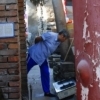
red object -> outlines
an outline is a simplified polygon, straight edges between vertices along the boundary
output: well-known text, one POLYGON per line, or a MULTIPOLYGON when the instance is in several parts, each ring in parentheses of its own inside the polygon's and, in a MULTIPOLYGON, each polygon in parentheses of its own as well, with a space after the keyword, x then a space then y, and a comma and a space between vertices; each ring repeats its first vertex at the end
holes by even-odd
POLYGON ((80 78, 80 80, 82 84, 84 87, 88 87, 89 85, 90 83, 91 85, 91 76, 90 67, 89 63, 85 60, 84 59, 80 61, 77 67, 78 74, 80 78))
POLYGON ((75 62, 77 77, 77 100, 100 100, 100 16, 100 8, 99 3, 100 5, 100 0, 73 0, 73 5, 74 23, 74 35, 75 53, 75 62), (92 73, 90 74, 89 75, 89 70, 92 73), (79 70, 79 75, 77 71, 77 70, 79 70), (84 56, 85 54, 85 58, 84 56))

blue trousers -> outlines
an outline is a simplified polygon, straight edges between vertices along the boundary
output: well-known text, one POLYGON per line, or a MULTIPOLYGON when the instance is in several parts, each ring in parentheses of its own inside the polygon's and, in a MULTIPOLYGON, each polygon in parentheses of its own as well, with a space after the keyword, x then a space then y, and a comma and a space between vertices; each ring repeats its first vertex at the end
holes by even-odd
MULTIPOLYGON (((50 91, 50 83, 49 70, 48 63, 46 59, 41 66, 38 67, 40 67, 41 79, 42 86, 44 93, 49 93, 50 91)), ((31 55, 28 55, 27 60, 27 71, 29 72, 31 69, 33 67, 38 64, 29 56, 31 55)))

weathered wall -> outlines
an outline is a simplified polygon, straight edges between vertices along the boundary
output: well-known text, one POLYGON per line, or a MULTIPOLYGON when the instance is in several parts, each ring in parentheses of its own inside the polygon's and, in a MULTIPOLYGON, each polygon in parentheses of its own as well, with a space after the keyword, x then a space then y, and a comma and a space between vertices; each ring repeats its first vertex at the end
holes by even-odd
POLYGON ((73 8, 74 14, 74 29, 75 35, 74 33, 75 41, 75 54, 76 68, 77 74, 76 72, 77 78, 77 100, 100 100, 100 16, 100 0, 73 0, 74 10, 73 8))
POLYGON ((12 22, 14 23, 14 28, 15 36, 11 38, 0 38, 0 87, 2 90, 5 99, 6 98, 8 100, 22 100, 23 96, 26 92, 27 95, 27 87, 26 82, 27 84, 26 77, 26 63, 25 65, 26 59, 26 54, 25 37, 25 32, 24 15, 24 0, 0 0, 0 23, 7 22, 5 23, 12 22))

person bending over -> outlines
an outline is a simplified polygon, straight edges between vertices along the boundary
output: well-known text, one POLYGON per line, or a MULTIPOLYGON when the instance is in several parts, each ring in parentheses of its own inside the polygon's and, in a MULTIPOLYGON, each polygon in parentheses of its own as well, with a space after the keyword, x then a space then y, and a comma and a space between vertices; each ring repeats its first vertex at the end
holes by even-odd
POLYGON ((56 96, 50 92, 50 82, 49 69, 47 59, 57 48, 60 44, 60 43, 65 41, 65 40, 69 38, 69 34, 66 29, 64 29, 62 30, 61 31, 57 33, 53 32, 47 32, 42 34, 42 35, 35 38, 35 44, 30 47, 28 51, 27 64, 27 71, 29 72, 33 66, 34 67, 35 65, 39 65, 41 74, 41 79, 42 87, 44 92, 44 96, 52 97, 56 96))

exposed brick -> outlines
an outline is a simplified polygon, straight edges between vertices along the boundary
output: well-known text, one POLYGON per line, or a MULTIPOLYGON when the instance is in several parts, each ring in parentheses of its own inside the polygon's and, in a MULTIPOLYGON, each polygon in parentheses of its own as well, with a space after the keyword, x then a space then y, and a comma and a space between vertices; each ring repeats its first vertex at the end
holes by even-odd
MULTIPOLYGON (((22 81, 26 81, 27 80, 26 77, 27 75, 25 73, 25 77, 23 74, 22 79, 22 81)), ((25 84, 24 82, 23 84, 25 84)))
POLYGON ((19 24, 20 29, 21 28, 25 28, 27 26, 24 24, 19 24))
MULTIPOLYGON (((22 32, 18 35, 21 37, 25 36, 25 32, 22 32)), ((21 41, 21 43, 22 43, 22 42, 21 41)), ((24 43, 25 45, 25 42, 24 43)))
POLYGON ((19 20, 19 24, 22 24, 26 22, 23 20, 19 20))
MULTIPOLYGON (((0 55, 6 56, 7 55, 13 55, 17 54, 18 51, 17 50, 13 50, 9 49, 10 50, 0 50, 0 55)), ((11 56, 11 58, 12 58, 12 57, 11 56)))
POLYGON ((17 24, 15 24, 15 30, 18 30, 19 29, 19 25, 17 24))
POLYGON ((19 35, 19 31, 15 31, 15 35, 18 36, 19 35))
POLYGON ((7 75, 7 69, 0 69, 0 75, 7 75))
POLYGON ((19 32, 26 32, 26 30, 27 29, 23 28, 18 29, 21 31, 19 32))
POLYGON ((14 17, 12 16, 17 16, 17 11, 0 11, 0 13, 3 13, 1 14, 0 15, 0 17, 7 17, 5 16, 11 17, 9 16, 14 17))
POLYGON ((26 61, 26 58, 21 58, 20 61, 26 61))
POLYGON ((20 53, 26 53, 26 49, 22 49, 21 48, 20 53))
POLYGON ((0 82, 4 82, 7 81, 7 76, 5 75, 0 75, 0 82))
POLYGON ((0 82, 0 87, 7 87, 8 85, 8 83, 6 82, 0 82))
POLYGON ((17 16, 17 11, 6 11, 6 16, 12 16, 10 17, 14 16, 17 16))
POLYGON ((21 70, 26 70, 27 66, 25 65, 21 65, 21 70))
POLYGON ((0 5, 0 10, 5 10, 5 5, 0 5))
POLYGON ((8 100, 8 94, 6 93, 2 94, 4 95, 4 99, 5 98, 8 100))
POLYGON ((18 42, 18 38, 16 37, 12 38, 8 38, 0 39, 0 43, 5 43, 8 42, 6 43, 10 42, 12 43, 13 42, 18 42))
POLYGON ((6 18, 2 17, 4 18, 0 18, 0 22, 6 22, 6 18))
POLYGON ((21 73, 23 74, 23 75, 27 73, 26 66, 24 66, 25 70, 24 68, 21 73))
POLYGON ((3 68, 5 69, 12 68, 18 68, 19 66, 19 64, 17 63, 0 63, 0 68, 4 69, 3 68))
POLYGON ((18 3, 19 8, 20 7, 24 7, 24 3, 18 3))
POLYGON ((0 50, 5 49, 7 48, 7 44, 3 43, 0 43, 0 50))
POLYGON ((24 11, 22 9, 20 12, 19 10, 19 15, 24 15, 24 11))
POLYGON ((8 74, 13 75, 18 75, 19 73, 19 69, 8 69, 8 74))
MULTIPOLYGON (((22 84, 21 84, 24 92, 27 91, 25 87, 26 87, 28 86, 24 83, 22 84)), ((24 81, 23 79, 22 81, 24 81)))
POLYGON ((20 46, 16 43, 17 44, 9 44, 8 47, 10 49, 18 49, 19 47, 20 46))
POLYGON ((5 93, 9 92, 8 88, 6 87, 4 88, 2 88, 2 92, 6 92, 5 93))
POLYGON ((6 5, 6 9, 9 10, 13 10, 18 9, 18 5, 16 4, 12 4, 10 5, 6 5))
POLYGON ((21 65, 25 66, 26 64, 27 63, 22 61, 21 64, 21 65))
MULTIPOLYGON (((26 53, 21 53, 20 56, 26 58, 26 53)), ((21 46, 22 46, 22 45, 21 44, 21 46)), ((25 47, 26 47, 26 46, 25 45, 25 47)), ((22 62, 21 61, 21 63, 22 63, 22 62)))
POLYGON ((12 99, 19 99, 20 98, 20 94, 18 93, 9 93, 9 98, 12 99))
POLYGON ((21 49, 26 49, 26 45, 24 43, 22 46, 21 44, 21 49))
POLYGON ((9 56, 8 59, 9 62, 18 62, 19 61, 19 57, 17 56, 9 56))
POLYGON ((2 58, 0 55, 0 63, 3 62, 7 62, 7 57, 2 56, 2 58))
POLYGON ((21 3, 25 4, 24 3, 24 0, 18 0, 19 5, 21 3))
POLYGON ((25 70, 27 68, 26 65, 22 65, 21 67, 22 71, 24 69, 25 70))
POLYGON ((12 93, 16 92, 19 92, 20 90, 20 88, 18 87, 11 87, 7 90, 9 90, 9 92, 14 92, 12 93))
POLYGON ((6 4, 17 3, 17 0, 0 0, 0 4, 6 4))
POLYGON ((20 39, 21 44, 22 42, 26 43, 26 40, 22 39, 24 40, 20 39))
MULTIPOLYGON (((24 16, 19 16, 19 20, 23 20, 24 18, 24 16)), ((22 22, 22 24, 23 24, 23 23, 22 22)))
POLYGON ((0 44, 8 44, 4 46, 2 45, 0 45, 0 78, 1 79, 0 83, 0 87, 3 87, 3 91, 4 93, 5 99, 10 100, 20 100, 22 99, 21 95, 22 96, 25 90, 27 90, 27 86, 26 82, 27 77, 26 73, 26 64, 24 64, 26 61, 26 43, 25 33, 26 29, 25 29, 24 12, 24 8, 25 8, 24 4, 24 0, 0 0, 0 22, 14 22, 15 28, 14 26, 15 36, 17 37, 10 38, 6 38, 0 39, 0 44), (19 57, 21 57, 21 61, 20 59, 19 57), (4 76, 6 77, 1 77, 4 76), (24 77, 25 79, 22 78, 24 77), (16 51, 13 51, 14 50, 16 51), (20 73, 22 74, 19 74, 20 73), (21 86, 22 85, 24 86, 21 86))
POLYGON ((21 8, 20 6, 18 10, 20 11, 24 11, 25 8, 22 6, 21 8))
POLYGON ((17 24, 18 20, 18 17, 8 17, 7 20, 9 22, 16 22, 17 24))
POLYGON ((19 75, 9 75, 8 77, 7 75, 7 80, 10 81, 19 81, 20 79, 19 75))
POLYGON ((27 42, 25 41, 23 41, 19 44, 22 45, 23 45, 27 42))
POLYGON ((17 82, 9 82, 9 86, 12 87, 19 87, 20 86, 20 82, 19 81, 17 82))
POLYGON ((26 37, 20 37, 20 40, 26 40, 26 37))

